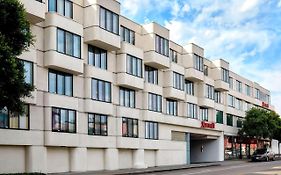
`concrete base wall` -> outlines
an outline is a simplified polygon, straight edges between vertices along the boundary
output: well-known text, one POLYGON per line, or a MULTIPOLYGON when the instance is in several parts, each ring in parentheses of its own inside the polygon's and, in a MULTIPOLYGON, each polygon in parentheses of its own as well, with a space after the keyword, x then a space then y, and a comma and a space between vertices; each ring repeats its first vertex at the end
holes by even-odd
POLYGON ((274 153, 277 154, 279 153, 279 141, 278 140, 274 140, 274 138, 271 142, 271 148, 274 153))

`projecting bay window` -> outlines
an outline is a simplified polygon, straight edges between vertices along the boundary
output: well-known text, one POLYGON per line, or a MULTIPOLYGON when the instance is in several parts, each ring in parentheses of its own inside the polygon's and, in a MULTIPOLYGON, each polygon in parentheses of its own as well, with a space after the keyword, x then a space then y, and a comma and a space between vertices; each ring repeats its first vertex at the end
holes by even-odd
POLYGON ((120 102, 119 100, 121 106, 129 107, 131 108, 135 108, 135 91, 127 88, 120 87, 119 98, 120 102))
POLYGON ((100 24, 99 22, 100 27, 112 33, 119 35, 119 15, 118 15, 115 13, 109 10, 104 8, 105 7, 100 7, 100 24))
POLYGON ((146 121, 145 124, 145 139, 151 139, 158 140, 158 124, 159 123, 155 122, 146 121))
POLYGON ((52 107, 52 131, 59 132, 76 133, 76 111, 68 109, 64 109, 60 108, 52 107))
POLYGON ((125 137, 130 137, 137 138, 138 136, 138 120, 136 119, 129 118, 123 117, 122 120, 122 136, 125 137))
POLYGON ((197 113, 198 109, 198 106, 196 104, 188 103, 187 104, 187 117, 195 119, 199 118, 198 117, 198 111, 197 113))
POLYGON ((107 123, 107 115, 97 114, 88 114, 88 134, 91 135, 96 135, 107 136, 108 133, 107 132, 108 128, 107 123))
POLYGON ((210 84, 205 84, 205 97, 213 100, 214 98, 214 86, 208 85, 210 84))
POLYGON ((176 72, 173 72, 173 88, 183 91, 184 89, 184 76, 176 72))
POLYGON ((201 120, 204 121, 208 121, 208 108, 200 107, 200 112, 201 120))
POLYGON ((156 35, 155 40, 155 51, 158 53, 167 57, 169 57, 169 41, 166 39, 158 35, 156 35))
POLYGON ((242 82, 241 82, 237 80, 236 81, 236 89, 237 91, 242 93, 242 82))
POLYGON ((228 106, 233 107, 235 107, 235 97, 231 96, 233 95, 228 95, 228 106))
POLYGON ((170 50, 170 60, 173 62, 177 63, 178 61, 178 54, 175 50, 171 49, 170 50))
POLYGON ((70 74, 65 73, 53 70, 49 70, 48 77, 49 75, 49 92, 52 93, 61 94, 59 95, 73 96, 73 76, 70 74))
POLYGON ((134 31, 127 28, 123 26, 121 26, 121 33, 120 33, 122 41, 124 41, 133 45, 135 45, 135 33, 134 31))
POLYGON ((241 99, 236 98, 236 108, 239 110, 243 110, 243 104, 241 99))
POLYGON ((74 57, 81 59, 81 38, 80 36, 69 32, 59 28, 57 28, 57 51, 64 54, 74 57))
POLYGON ((195 96, 194 95, 194 82, 187 80, 185 80, 185 92, 189 95, 195 96))
POLYGON ((216 113, 216 123, 224 124, 223 123, 223 111, 221 111, 217 110, 216 113))
POLYGON ((149 66, 145 66, 145 81, 149 83, 156 84, 157 86, 158 82, 158 70, 154 68, 149 66))
POLYGON ((162 112, 162 96, 157 94, 152 93, 148 93, 148 109, 155 112, 162 112))
POLYGON ((199 71, 203 72, 204 68, 203 58, 198 55, 194 54, 194 58, 193 56, 194 60, 193 59, 194 63, 194 68, 199 71))
POLYGON ((33 85, 33 63, 29 61, 22 60, 24 68, 24 77, 25 83, 32 85, 33 85))
POLYGON ((229 126, 233 126, 233 115, 229 114, 227 114, 227 125, 229 126))
POLYGON ((167 99, 166 102, 166 113, 169 115, 177 116, 178 114, 178 105, 177 101, 169 99, 167 99))
POLYGON ((29 111, 29 105, 25 105, 24 108, 24 113, 21 115, 19 115, 18 113, 14 113, 10 112, 5 106, 1 111, 0 109, 0 128, 3 129, 17 129, 28 130, 29 128, 29 120, 30 116, 29 111))
POLYGON ((93 77, 91 84, 91 98, 94 100, 105 102, 111 102, 111 84, 112 83, 97 79, 95 79, 93 77))
POLYGON ((127 59, 126 63, 127 61, 126 69, 128 74, 138 77, 142 78, 142 60, 138 58, 127 54, 126 61, 127 59))
POLYGON ((221 68, 221 70, 222 80, 227 83, 229 83, 229 77, 230 79, 229 74, 229 70, 225 69, 226 68, 221 68))
POLYGON ((98 68, 105 69, 106 71, 107 67, 107 51, 94 46, 88 45, 88 64, 98 68))
POLYGON ((222 103, 222 93, 218 91, 215 90, 214 94, 214 98, 216 103, 222 103))
POLYGON ((48 3, 48 11, 51 12, 56 12, 61 15, 71 18, 73 18, 73 2, 69 0, 49 0, 48 3))

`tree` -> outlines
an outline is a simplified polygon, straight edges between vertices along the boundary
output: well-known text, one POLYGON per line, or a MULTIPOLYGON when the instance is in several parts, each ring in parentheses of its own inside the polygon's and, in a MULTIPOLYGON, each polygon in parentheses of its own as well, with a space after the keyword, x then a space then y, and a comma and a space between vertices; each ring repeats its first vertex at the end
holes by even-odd
POLYGON ((281 126, 281 121, 280 117, 277 113, 263 109, 257 108, 252 108, 252 109, 246 112, 246 116, 244 122, 243 120, 243 125, 241 129, 238 134, 243 137, 247 137, 260 139, 264 138, 275 139, 280 140, 281 126))
POLYGON ((26 17, 26 12, 22 4, 17 0, 0 0, 0 110, 6 106, 10 111, 15 112, 22 113, 24 110, 24 103, 22 100, 23 97, 31 96, 31 92, 34 87, 26 83, 24 79, 24 70, 23 63, 17 58, 22 52, 27 50, 30 45, 33 44, 33 37, 30 30, 30 24, 26 17))

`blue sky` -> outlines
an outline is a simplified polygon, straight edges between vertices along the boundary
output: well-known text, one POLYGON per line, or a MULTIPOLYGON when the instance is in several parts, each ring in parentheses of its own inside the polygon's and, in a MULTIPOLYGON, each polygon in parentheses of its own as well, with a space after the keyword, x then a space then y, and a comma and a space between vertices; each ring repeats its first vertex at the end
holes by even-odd
POLYGON ((120 0, 121 4, 121 14, 141 24, 148 23, 154 21, 166 27, 170 30, 170 39, 182 45, 193 42, 201 46, 205 49, 205 57, 212 60, 222 58, 230 62, 231 70, 245 77, 258 83, 271 91, 271 100, 278 113, 281 114, 281 0, 120 0))

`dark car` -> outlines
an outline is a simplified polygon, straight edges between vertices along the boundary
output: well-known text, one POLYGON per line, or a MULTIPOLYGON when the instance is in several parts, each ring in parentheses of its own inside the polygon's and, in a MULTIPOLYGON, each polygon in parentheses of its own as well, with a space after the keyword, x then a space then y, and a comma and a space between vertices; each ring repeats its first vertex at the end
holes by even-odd
POLYGON ((275 160, 275 156, 274 152, 273 152, 269 149, 264 148, 262 149, 258 149, 253 153, 252 158, 251 156, 252 161, 264 161, 275 160))

